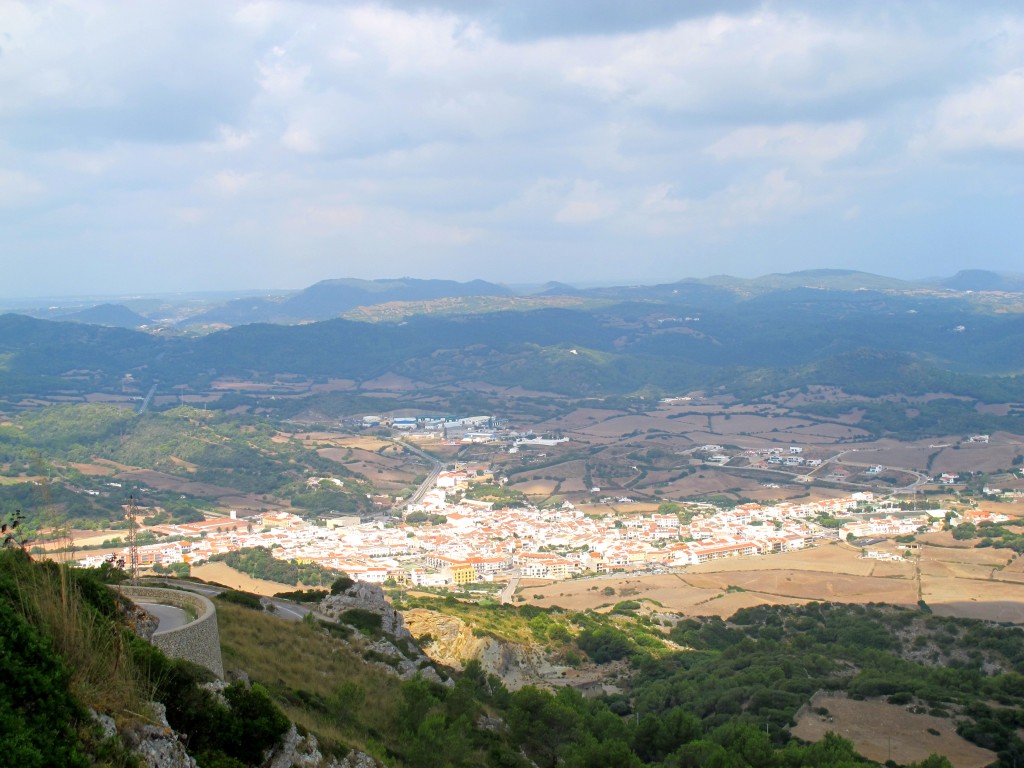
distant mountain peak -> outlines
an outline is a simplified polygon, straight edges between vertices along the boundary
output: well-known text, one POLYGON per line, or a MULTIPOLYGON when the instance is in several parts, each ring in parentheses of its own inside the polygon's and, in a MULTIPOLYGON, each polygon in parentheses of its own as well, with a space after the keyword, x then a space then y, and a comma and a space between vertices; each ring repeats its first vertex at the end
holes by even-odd
POLYGON ((959 271, 953 276, 944 280, 939 284, 943 287, 963 291, 1010 291, 1015 292, 1024 290, 1024 276, 997 272, 980 269, 969 269, 959 271))
POLYGON ((60 316, 57 320, 112 327, 134 329, 153 323, 151 319, 137 313, 121 304, 104 303, 99 305, 60 316))

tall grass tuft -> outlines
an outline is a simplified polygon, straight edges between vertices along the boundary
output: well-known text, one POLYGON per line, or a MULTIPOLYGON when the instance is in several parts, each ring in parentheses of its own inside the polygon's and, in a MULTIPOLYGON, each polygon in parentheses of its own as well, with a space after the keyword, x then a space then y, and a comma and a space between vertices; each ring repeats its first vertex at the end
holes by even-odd
POLYGON ((401 683, 394 675, 366 663, 359 648, 333 636, 314 624, 286 621, 229 604, 218 604, 218 619, 224 659, 226 667, 246 670, 252 679, 263 684, 290 718, 301 727, 315 732, 327 748, 343 745, 358 748, 384 758, 379 745, 373 742, 374 737, 386 743, 396 743, 401 737, 395 726, 401 683))
POLYGON ((34 563, 21 553, 8 550, 2 553, 0 564, 13 582, 15 602, 28 622, 49 639, 55 652, 62 656, 70 674, 70 690, 78 700, 95 710, 131 718, 152 698, 152 687, 146 676, 134 663, 125 630, 114 618, 116 602, 105 586, 63 565, 52 563, 34 563))

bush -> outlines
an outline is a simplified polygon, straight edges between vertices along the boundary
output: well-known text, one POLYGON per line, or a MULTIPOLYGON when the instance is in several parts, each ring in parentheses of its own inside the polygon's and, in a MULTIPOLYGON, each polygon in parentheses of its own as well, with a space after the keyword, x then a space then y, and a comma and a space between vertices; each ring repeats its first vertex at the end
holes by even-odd
POLYGON ((274 595, 275 598, 289 600, 302 603, 310 603, 319 602, 329 595, 327 590, 308 589, 304 590, 284 592, 279 592, 274 595))
POLYGON ((84 720, 84 712, 68 691, 68 674, 59 658, 50 650, 48 642, 23 618, 4 600, 0 605, 0 639, 4 648, 3 662, 0 666, 0 731, 4 737, 4 758, 9 764, 31 768, 50 765, 89 766, 73 726, 74 722, 84 720))
POLYGON ((332 584, 330 590, 331 595, 338 595, 344 593, 355 584, 355 580, 345 574, 341 574, 332 584))
POLYGON ((618 630, 607 627, 602 627, 582 632, 577 640, 578 645, 596 664, 604 663, 624 658, 632 652, 633 644, 625 634, 618 630))
POLYGON ((356 608, 352 608, 342 613, 338 618, 344 623, 354 627, 364 634, 379 634, 381 630, 382 619, 382 615, 364 609, 356 608))
POLYGON ((259 596, 246 592, 238 590, 228 590, 217 595, 218 599, 258 611, 262 611, 264 608, 259 596))

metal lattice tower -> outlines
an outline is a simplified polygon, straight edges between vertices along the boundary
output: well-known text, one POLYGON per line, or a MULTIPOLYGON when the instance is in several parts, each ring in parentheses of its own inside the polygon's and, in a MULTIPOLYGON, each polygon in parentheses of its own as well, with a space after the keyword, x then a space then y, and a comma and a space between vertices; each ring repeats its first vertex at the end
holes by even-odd
POLYGON ((128 522, 128 533, 127 537, 129 554, 128 561, 128 565, 130 577, 133 581, 138 579, 139 565, 139 556, 137 538, 138 521, 137 520, 137 511, 134 496, 130 494, 125 517, 128 522))

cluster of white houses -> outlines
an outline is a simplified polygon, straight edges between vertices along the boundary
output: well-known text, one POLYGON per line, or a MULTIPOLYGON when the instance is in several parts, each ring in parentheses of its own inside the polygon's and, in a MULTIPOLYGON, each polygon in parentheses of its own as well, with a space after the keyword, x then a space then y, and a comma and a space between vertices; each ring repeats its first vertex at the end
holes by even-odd
POLYGON ((321 565, 369 582, 395 581, 428 586, 486 581, 516 569, 522 577, 561 579, 580 574, 692 565, 730 557, 765 555, 805 548, 821 538, 883 536, 910 532, 942 523, 945 512, 900 516, 893 514, 848 523, 838 530, 823 528, 813 520, 823 515, 834 517, 850 513, 865 503, 876 503, 871 493, 858 493, 848 498, 767 506, 752 503, 697 516, 685 524, 675 514, 589 517, 568 503, 555 510, 530 507, 495 510, 489 502, 452 501, 470 480, 465 472, 441 472, 434 490, 412 509, 443 514, 447 521, 437 525, 376 522, 335 526, 315 525, 287 512, 277 512, 250 519, 218 518, 192 524, 159 526, 157 531, 180 539, 138 548, 142 565, 203 562, 218 554, 251 547, 267 547, 277 558, 321 565))

